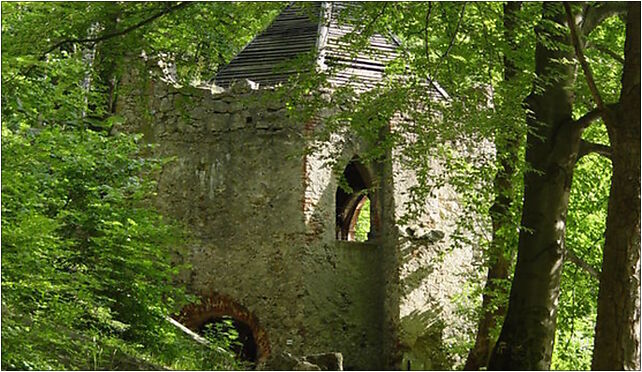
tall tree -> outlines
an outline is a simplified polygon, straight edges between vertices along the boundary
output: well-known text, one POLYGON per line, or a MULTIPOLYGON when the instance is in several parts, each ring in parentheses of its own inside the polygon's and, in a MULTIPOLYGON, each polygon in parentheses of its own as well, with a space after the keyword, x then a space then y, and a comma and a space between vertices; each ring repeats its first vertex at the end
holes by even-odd
POLYGON ((507 314, 498 340, 492 353, 489 365, 489 369, 549 369, 552 354, 561 271, 565 249, 564 244, 566 216, 573 170, 585 121, 593 115, 574 121, 571 116, 574 98, 571 90, 574 74, 573 66, 563 62, 573 58, 567 33, 559 31, 565 20, 561 4, 545 3, 542 10, 542 20, 536 28, 537 42, 535 56, 535 70, 537 77, 526 103, 531 113, 527 117, 528 133, 527 137, 526 160, 531 168, 524 176, 524 199, 516 267, 511 289, 507 314))
MULTIPOLYGON (((494 181, 495 200, 490 213, 492 221, 492 239, 489 252, 488 272, 483 294, 481 313, 476 335, 475 344, 469 353, 464 370, 477 370, 487 365, 494 341, 490 334, 492 329, 497 325, 497 321, 502 319, 506 312, 504 286, 502 282, 508 280, 510 265, 510 246, 509 231, 512 226, 511 219, 511 210, 514 199, 515 187, 513 180, 517 169, 517 160, 521 137, 510 125, 500 125, 497 129, 495 143, 499 165, 494 181)), ((504 5, 504 38, 510 51, 514 52, 517 48, 515 35, 516 17, 521 7, 521 2, 509 2, 504 5)), ((509 52, 504 58, 504 83, 510 84, 518 72, 513 55, 509 52)))
POLYGON ((598 300, 598 312, 592 368, 600 370, 607 369, 640 369, 640 212, 640 47, 640 3, 630 2, 628 8, 626 31, 625 60, 619 104, 615 112, 615 120, 611 125, 607 124, 612 150, 613 174, 609 201, 603 263, 598 300))
MULTIPOLYGON (((560 3, 544 3, 542 19, 536 29, 537 43, 535 60, 537 79, 532 92, 526 102, 531 113, 527 117, 529 132, 527 141, 526 160, 532 170, 526 173, 524 180, 525 184, 522 223, 518 248, 518 255, 506 319, 489 364, 489 368, 500 369, 548 369, 550 365, 555 332, 562 263, 566 255, 565 238, 566 216, 574 165, 578 157, 588 152, 601 152, 604 147, 582 141, 581 135, 588 125, 600 117, 601 109, 595 109, 574 121, 571 116, 575 99, 573 88, 575 67, 567 61, 573 61, 574 55, 569 34, 566 29, 564 11, 560 3)), ((610 5, 595 4, 585 6, 581 20, 583 33, 587 35, 608 17, 620 12, 621 4, 610 5)))
POLYGON ((605 241, 598 299, 598 309, 592 368, 600 370, 640 369, 640 292, 640 133, 640 4, 631 2, 627 6, 626 36, 621 90, 618 103, 614 105, 605 105, 593 77, 591 69, 583 54, 582 41, 576 27, 571 7, 567 2, 565 6, 575 50, 594 100, 606 125, 611 143, 610 154, 613 168, 606 226, 605 241))

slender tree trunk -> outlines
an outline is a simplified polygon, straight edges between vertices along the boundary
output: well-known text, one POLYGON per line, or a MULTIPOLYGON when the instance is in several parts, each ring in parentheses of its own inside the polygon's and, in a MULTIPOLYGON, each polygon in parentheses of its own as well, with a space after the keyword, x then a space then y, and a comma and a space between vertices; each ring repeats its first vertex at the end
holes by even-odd
POLYGON ((542 23, 536 27, 537 40, 535 60, 537 79, 532 92, 526 101, 531 113, 527 117, 528 133, 527 138, 526 161, 533 169, 524 175, 524 199, 516 267, 511 289, 507 314, 498 340, 493 350, 488 369, 549 369, 553 349, 562 265, 564 258, 565 225, 574 164, 577 156, 582 128, 571 119, 573 99, 571 89, 574 67, 561 61, 574 59, 568 36, 554 31, 550 24, 564 25, 564 11, 560 3, 543 3, 542 23))
MULTIPOLYGON (((494 180, 494 187, 496 195, 494 203, 491 209, 492 229, 492 240, 489 253, 489 267, 482 300, 481 315, 476 336, 475 344, 469 353, 464 370, 478 370, 482 367, 487 366, 491 351, 495 340, 491 340, 490 332, 496 325, 498 320, 504 317, 506 310, 505 303, 495 307, 494 303, 505 296, 501 282, 508 279, 510 260, 506 230, 511 227, 510 212, 514 197, 514 189, 513 178, 515 173, 520 140, 515 129, 500 125, 497 132, 495 142, 500 165, 494 180)), ((521 7, 521 2, 509 2, 504 5, 504 32, 505 40, 513 51, 517 48, 514 38, 515 24, 515 18, 521 7)), ((511 58, 504 55, 504 82, 509 83, 516 76, 517 70, 511 58)))
MULTIPOLYGON (((117 86, 119 78, 119 64, 122 63, 121 56, 116 52, 113 43, 118 41, 112 39, 98 41, 95 45, 95 54, 97 61, 97 77, 105 97, 105 105, 96 111, 101 112, 100 118, 103 119, 115 113, 117 97, 117 86)), ((122 10, 120 5, 116 3, 110 3, 108 9, 108 13, 102 26, 102 29, 98 36, 98 38, 113 34, 118 28, 122 10)))
POLYGON ((610 193, 606 226, 605 242, 598 300, 598 309, 592 369, 599 370, 640 370, 640 362, 640 195, 640 140, 641 136, 640 105, 640 3, 630 2, 628 6, 625 49, 625 59, 620 100, 614 111, 614 119, 607 126, 611 144, 613 172, 610 193))

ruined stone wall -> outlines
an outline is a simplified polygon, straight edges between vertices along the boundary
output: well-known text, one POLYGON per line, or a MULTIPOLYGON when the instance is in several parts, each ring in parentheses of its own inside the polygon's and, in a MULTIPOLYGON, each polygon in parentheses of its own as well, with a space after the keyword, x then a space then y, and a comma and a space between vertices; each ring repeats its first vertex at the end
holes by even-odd
MULTIPOLYGON (((398 231, 400 294, 400 333, 399 338, 403 355, 401 368, 415 370, 450 369, 462 363, 448 348, 462 341, 475 325, 475 320, 467 319, 461 310, 475 305, 461 301, 467 301, 470 289, 466 284, 481 282, 482 276, 477 269, 473 247, 468 244, 455 244, 455 235, 458 220, 472 217, 464 215, 460 203, 460 198, 451 185, 436 186, 421 209, 425 212, 403 225, 398 224, 398 231)), ((392 165, 395 191, 394 195, 396 220, 401 219, 409 209, 411 187, 417 184, 415 172, 404 165, 401 154, 397 153, 392 165)), ((435 157, 429 165, 436 178, 442 176, 446 170, 441 162, 435 157)))
POLYGON ((295 354, 303 343, 303 273, 300 269, 305 246, 305 225, 302 212, 303 186, 302 171, 304 162, 299 152, 303 147, 300 125, 289 120, 284 106, 277 101, 264 100, 265 96, 255 91, 235 91, 212 95, 208 90, 189 88, 176 89, 159 82, 150 82, 141 89, 131 91, 120 103, 121 113, 128 124, 127 130, 143 132, 147 141, 156 143, 155 156, 174 159, 165 164, 159 176, 157 205, 163 213, 184 222, 193 234, 189 260, 191 267, 185 278, 191 291, 205 298, 221 295, 231 299, 252 313, 258 327, 265 330, 273 353, 286 347, 295 354))
MULTIPOLYGON (((237 86, 217 95, 203 89, 170 87, 160 82, 148 81, 143 90, 135 89, 121 99, 120 111, 128 125, 119 129, 144 133, 146 141, 157 144, 153 156, 171 159, 159 173, 156 205, 166 214, 184 222, 193 233, 189 258, 191 269, 182 276, 191 291, 201 296, 203 304, 186 308, 181 321, 195 329, 210 315, 219 317, 227 309, 233 317, 248 323, 258 339, 260 359, 286 351, 298 355, 335 351, 343 353, 346 369, 380 369, 385 365, 382 343, 393 343, 384 328, 385 306, 398 312, 398 302, 386 304, 382 264, 386 259, 378 242, 362 243, 337 241, 335 235, 335 211, 336 177, 317 155, 303 155, 306 125, 290 120, 282 103, 271 98, 270 91, 257 91, 237 86)), ((344 163, 359 151, 346 149, 344 163)), ((377 177, 382 171, 372 168, 372 174, 377 177)))
MULTIPOLYGON (((382 346, 392 334, 386 332, 385 320, 386 306, 398 309, 398 303, 388 304, 389 299, 385 295, 384 285, 386 278, 382 268, 388 257, 381 244, 381 236, 364 243, 336 240, 336 194, 338 186, 338 177, 328 165, 328 155, 340 153, 337 167, 342 170, 353 156, 363 153, 358 143, 352 143, 342 148, 331 148, 336 144, 328 144, 328 147, 306 157, 306 219, 308 223, 308 247, 305 271, 305 295, 306 333, 312 335, 307 341, 308 352, 327 350, 343 352, 345 369, 375 369, 389 368, 382 346)), ((381 185, 373 185, 371 196, 371 211, 372 215, 386 213, 381 208, 381 185)), ((377 180, 381 179, 381 171, 376 164, 365 164, 369 172, 377 180)))
MULTIPOLYGON (((292 120, 282 101, 276 100, 269 90, 253 90, 246 86, 234 86, 227 91, 215 94, 204 89, 170 87, 160 82, 149 81, 121 96, 118 109, 127 124, 119 129, 144 133, 146 141, 158 144, 152 155, 170 159, 158 176, 158 195, 155 202, 162 212, 185 223, 192 233, 188 260, 193 267, 182 275, 190 290, 204 298, 204 305, 190 310, 194 319, 185 319, 193 328, 209 314, 219 316, 225 311, 238 312, 231 315, 248 323, 258 340, 262 358, 284 351, 299 355, 327 352, 342 352, 346 368, 365 369, 406 368, 409 361, 412 368, 449 368, 452 364, 443 347, 460 332, 456 325, 461 323, 455 299, 471 267, 472 254, 469 248, 452 249, 452 235, 459 211, 457 197, 450 187, 440 188, 426 206, 427 213, 412 226, 399 226, 398 219, 404 214, 408 191, 415 181, 412 169, 407 169, 397 155, 367 166, 377 182, 373 203, 381 223, 377 236, 367 243, 337 241, 335 233, 335 197, 338 177, 326 166, 323 153, 303 155, 309 124, 292 120)), ((359 143, 346 147, 339 162, 344 164, 361 152, 359 143)))

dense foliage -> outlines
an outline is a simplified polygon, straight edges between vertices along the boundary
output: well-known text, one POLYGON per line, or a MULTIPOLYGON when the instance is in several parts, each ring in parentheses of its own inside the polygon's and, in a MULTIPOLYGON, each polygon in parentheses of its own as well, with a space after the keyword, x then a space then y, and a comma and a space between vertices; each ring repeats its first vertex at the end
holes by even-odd
POLYGON ((229 354, 199 349, 165 321, 164 317, 175 312, 189 300, 174 278, 180 268, 179 261, 184 234, 180 228, 151 210, 145 201, 155 190, 148 174, 159 164, 141 158, 137 138, 123 135, 108 137, 89 130, 62 130, 56 127, 39 129, 23 127, 11 131, 3 124, 2 141, 2 215, 2 338, 2 367, 9 369, 85 369, 150 368, 163 365, 174 365, 180 368, 210 368, 236 365, 229 354))
POLYGON ((282 4, 189 3, 2 3, 2 369, 147 369, 165 367, 184 369, 236 369, 241 367, 229 351, 230 339, 224 334, 210 340, 210 346, 197 345, 164 319, 192 300, 177 281, 187 234, 180 226, 156 213, 148 201, 155 194, 154 173, 162 163, 145 158, 140 136, 110 134, 110 128, 123 119, 114 114, 123 59, 129 55, 161 55, 174 61, 182 82, 205 80, 223 63, 227 62, 282 4))

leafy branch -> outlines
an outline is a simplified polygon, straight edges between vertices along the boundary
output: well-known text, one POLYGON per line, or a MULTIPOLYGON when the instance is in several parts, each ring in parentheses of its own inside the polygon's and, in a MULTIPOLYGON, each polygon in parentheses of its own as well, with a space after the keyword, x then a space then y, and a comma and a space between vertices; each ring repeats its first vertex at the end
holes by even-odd
POLYGON ((616 61, 622 64, 623 66, 624 62, 624 58, 620 55, 614 51, 605 46, 602 45, 590 44, 588 42, 585 44, 585 48, 591 48, 606 54, 611 57, 616 61))
POLYGON ((603 21, 608 18, 615 15, 626 13, 626 2, 603 2, 596 5, 590 5, 586 7, 583 12, 583 17, 581 27, 581 31, 583 35, 588 35, 603 21))
POLYGON ((585 75, 589 89, 596 104, 599 110, 603 112, 605 110, 605 106, 596 85, 592 72, 584 55, 582 45, 579 39, 577 28, 569 2, 564 2, 564 7, 566 11, 568 25, 571 33, 571 39, 576 55, 585 75))
MULTIPOLYGON (((54 44, 46 50, 38 57, 37 61, 42 61, 48 54, 65 45, 75 43, 96 43, 108 40, 116 37, 125 35, 144 26, 165 15, 184 8, 195 3, 193 2, 181 2, 181 3, 168 7, 145 19, 133 25, 121 30, 91 38, 66 38, 54 44)), ((34 63, 25 71, 24 75, 28 75, 35 68, 36 64, 34 63)))
POLYGON ((152 22, 160 17, 193 4, 192 2, 183 2, 171 7, 166 8, 150 17, 122 30, 100 36, 93 38, 79 38, 67 39, 60 41, 52 46, 44 52, 39 59, 42 60, 46 55, 63 46, 70 43, 95 43, 107 40, 116 37, 125 35, 152 22))
POLYGON ((458 22, 455 29, 448 46, 447 48, 441 56, 440 58, 440 62, 437 67, 438 68, 442 61, 447 57, 451 50, 454 45, 454 43, 458 34, 460 27, 462 23, 466 7, 467 4, 464 1, 459 17, 458 22))
POLYGON ((429 59, 429 27, 430 19, 432 11, 432 3, 430 0, 428 3, 428 7, 425 18, 425 22, 423 32, 424 30, 424 45, 426 58, 429 59))
POLYGON ((569 249, 566 253, 566 259, 575 265, 580 268, 591 276, 599 281, 600 272, 592 266, 585 261, 579 257, 569 249))

